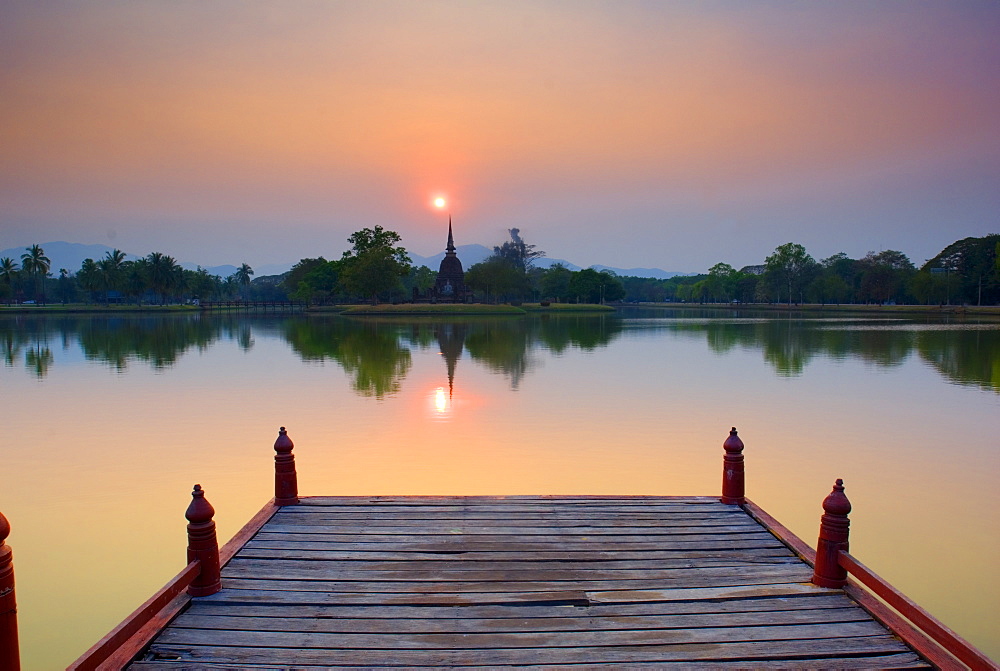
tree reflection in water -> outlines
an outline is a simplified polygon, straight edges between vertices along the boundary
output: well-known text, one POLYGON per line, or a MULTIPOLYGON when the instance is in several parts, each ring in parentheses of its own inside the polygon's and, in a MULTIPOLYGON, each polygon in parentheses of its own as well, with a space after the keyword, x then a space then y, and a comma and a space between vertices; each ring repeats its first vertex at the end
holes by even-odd
POLYGON ((608 346, 626 329, 650 332, 667 331, 678 337, 704 339, 709 350, 720 355, 734 350, 759 351, 777 375, 787 377, 802 375, 817 356, 835 360, 857 359, 881 368, 897 367, 916 354, 949 381, 1000 393, 1000 324, 843 317, 828 318, 746 312, 661 310, 655 313, 627 311, 613 315, 535 315, 524 317, 466 317, 447 319, 428 317, 373 317, 350 319, 336 316, 273 318, 177 316, 14 316, 0 318, 0 346, 6 368, 22 365, 40 379, 61 362, 50 346, 54 342, 67 352, 75 343, 89 361, 99 362, 123 373, 131 362, 143 362, 155 369, 171 368, 190 349, 205 350, 219 340, 229 340, 247 352, 259 338, 283 338, 303 361, 334 361, 353 378, 352 385, 357 393, 378 399, 397 393, 412 364, 411 350, 437 348, 444 359, 450 386, 454 384, 463 357, 507 378, 515 391, 541 360, 538 349, 559 355, 571 348, 593 350, 608 346))

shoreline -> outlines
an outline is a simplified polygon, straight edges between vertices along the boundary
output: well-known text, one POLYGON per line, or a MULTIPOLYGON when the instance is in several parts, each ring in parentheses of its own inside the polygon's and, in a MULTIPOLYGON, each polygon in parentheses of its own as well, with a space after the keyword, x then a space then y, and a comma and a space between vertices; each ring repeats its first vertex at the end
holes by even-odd
POLYGON ((644 303, 630 304, 626 307, 642 308, 695 309, 769 311, 785 313, 807 312, 816 313, 831 313, 886 314, 903 315, 910 314, 929 315, 1000 316, 1000 306, 987 306, 893 305, 889 306, 881 305, 843 304, 836 305, 826 304, 766 304, 750 303, 746 304, 716 303, 666 303, 644 303))
MULTIPOLYGON (((520 315, 534 313, 558 313, 613 312, 622 308, 655 309, 753 311, 767 311, 781 313, 814 313, 955 316, 973 316, 1000 317, 1000 306, 881 305, 837 304, 782 304, 681 303, 665 302, 606 305, 565 303, 554 303, 546 306, 536 303, 490 305, 486 304, 416 304, 344 305, 308 307, 296 314, 341 314, 354 316, 375 315, 520 315)), ((233 308, 205 308, 194 305, 123 305, 50 304, 46 305, 0 305, 0 314, 155 314, 253 314, 252 310, 233 308)))

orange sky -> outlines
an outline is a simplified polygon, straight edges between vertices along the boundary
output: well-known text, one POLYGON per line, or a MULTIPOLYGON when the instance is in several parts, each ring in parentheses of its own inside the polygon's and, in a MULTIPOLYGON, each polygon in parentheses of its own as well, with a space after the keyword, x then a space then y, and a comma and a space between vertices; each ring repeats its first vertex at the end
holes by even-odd
POLYGON ((202 265, 285 262, 319 254, 338 256, 352 230, 378 224, 398 230, 410 250, 427 256, 443 249, 442 217, 427 206, 431 195, 446 193, 456 218, 456 243, 498 244, 512 225, 551 256, 577 262, 698 272, 720 260, 738 266, 759 262, 778 245, 794 239, 819 258, 841 251, 857 257, 872 249, 899 248, 919 264, 956 238, 1000 230, 1000 6, 993 2, 642 3, 638 2, 298 2, 219 2, 206 3, 6 3, 0 34, 4 46, 0 74, 0 249, 50 240, 109 244, 140 255, 157 250, 202 265))

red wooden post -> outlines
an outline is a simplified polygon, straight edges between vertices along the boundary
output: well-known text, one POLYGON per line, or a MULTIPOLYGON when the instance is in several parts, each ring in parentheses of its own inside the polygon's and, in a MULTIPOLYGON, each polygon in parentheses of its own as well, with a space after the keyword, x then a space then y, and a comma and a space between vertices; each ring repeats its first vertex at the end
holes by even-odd
POLYGON ((275 504, 281 506, 298 504, 297 476, 295 468, 294 457, 292 450, 294 446, 292 440, 288 437, 285 427, 280 427, 279 435, 274 444, 275 456, 275 504))
POLYGON ((10 532, 10 526, 8 520, 0 513, 0 669, 14 671, 18 671, 20 667, 19 658, 19 649, 13 567, 12 562, 12 550, 5 542, 10 532))
POLYGON ((833 588, 843 587, 847 582, 847 571, 839 564, 839 554, 841 550, 847 552, 849 548, 849 522, 848 515, 851 510, 851 505, 845 494, 842 479, 837 479, 832 491, 823 501, 824 514, 822 516, 812 583, 822 587, 833 588))
POLYGON ((221 588, 219 549, 216 534, 216 526, 213 519, 215 511, 211 504, 206 500, 201 486, 196 484, 192 493, 193 499, 187 510, 185 515, 189 522, 187 526, 188 538, 188 548, 187 553, 188 563, 198 560, 200 564, 200 572, 188 588, 188 593, 192 596, 206 596, 218 592, 221 588))
POLYGON ((745 491, 745 479, 743 450, 744 444, 737 434, 737 430, 734 426, 723 445, 725 452, 721 502, 725 504, 746 504, 745 491))

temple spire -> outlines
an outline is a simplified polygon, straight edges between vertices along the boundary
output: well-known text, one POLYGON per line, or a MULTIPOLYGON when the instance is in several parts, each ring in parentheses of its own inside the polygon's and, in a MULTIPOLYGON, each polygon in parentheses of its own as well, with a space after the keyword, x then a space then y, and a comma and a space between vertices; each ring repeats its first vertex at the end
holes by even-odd
POLYGON ((450 255, 454 255, 456 249, 453 242, 452 223, 451 217, 449 214, 449 224, 448 239, 447 243, 446 252, 450 255))

